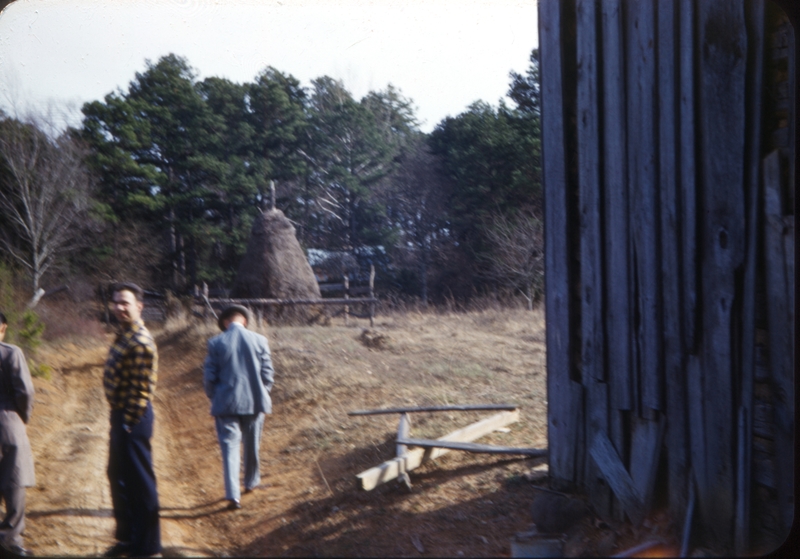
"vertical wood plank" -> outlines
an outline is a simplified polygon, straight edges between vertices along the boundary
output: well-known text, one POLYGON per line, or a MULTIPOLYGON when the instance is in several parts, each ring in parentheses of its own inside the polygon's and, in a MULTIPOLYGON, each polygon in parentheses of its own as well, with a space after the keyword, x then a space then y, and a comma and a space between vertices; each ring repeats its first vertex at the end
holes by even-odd
MULTIPOLYGON (((608 369, 607 375, 610 388, 610 407, 619 410, 632 410, 632 375, 630 341, 631 333, 629 259, 629 218, 626 155, 625 105, 622 8, 620 0, 601 0, 602 70, 603 158, 603 180, 605 224, 605 265, 606 273, 604 286, 606 291, 605 325, 608 369)), ((612 441, 617 442, 612 435, 612 441)))
POLYGON ((738 412, 737 425, 736 507, 734 525, 734 549, 737 556, 742 556, 747 552, 749 520, 749 497, 749 490, 751 469, 748 460, 749 445, 745 441, 752 435, 749 426, 750 422, 745 407, 741 405, 738 412))
POLYGON ((586 481, 586 461, 588 461, 588 450, 589 440, 587 437, 587 401, 588 397, 586 389, 580 382, 570 381, 571 397, 571 406, 570 408, 573 412, 572 423, 575 427, 574 458, 574 474, 575 484, 579 487, 585 487, 586 481))
POLYGON ((574 414, 569 374, 570 361, 569 254, 567 247, 567 189, 565 144, 561 42, 561 22, 562 2, 558 0, 542 0, 539 4, 539 29, 542 114, 542 148, 545 218, 545 297, 547 352, 548 430, 549 467, 552 478, 573 482, 574 477, 576 426, 573 422, 574 414))
MULTIPOLYGON (((608 370, 609 410, 609 436, 618 454, 625 459, 625 427, 622 410, 633 409, 632 319, 630 265, 631 261, 629 227, 630 220, 627 166, 627 148, 623 8, 621 0, 601 0, 600 7, 601 14, 602 104, 602 157, 605 241, 604 245, 606 305, 605 310, 605 334, 608 370)), ((624 514, 618 500, 612 496, 611 501, 612 516, 621 521, 624 514)))
MULTIPOLYGON (((397 439, 405 439, 409 437, 410 433, 410 418, 408 413, 402 413, 398 424, 397 439)), ((396 456, 399 457, 406 455, 408 451, 407 445, 403 444, 396 444, 396 456)))
POLYGON ((750 519, 750 498, 752 471, 752 433, 754 400, 756 312, 755 308, 759 202, 760 167, 762 96, 764 44, 764 0, 751 0, 745 4, 748 40, 746 111, 747 115, 745 143, 745 166, 747 170, 745 188, 745 194, 747 202, 745 264, 743 284, 741 358, 741 390, 737 463, 736 516, 735 520, 734 551, 737 555, 745 555, 749 545, 750 519))
POLYGON ((699 52, 700 69, 699 106, 702 165, 702 219, 700 229, 702 316, 702 367, 706 391, 704 395, 704 424, 706 433, 709 492, 701 509, 708 512, 704 516, 711 541, 728 549, 732 544, 735 483, 734 472, 735 395, 732 384, 735 356, 732 340, 734 299, 736 295, 735 275, 744 258, 744 181, 742 161, 744 157, 746 45, 743 4, 740 0, 707 0, 697 4, 700 39, 699 52))
MULTIPOLYGON (((607 403, 607 391, 603 382, 605 375, 603 331, 603 300, 602 259, 603 233, 601 229, 600 206, 601 202, 600 183, 598 86, 597 50, 598 40, 596 31, 598 23, 594 0, 576 0, 577 114, 579 222, 581 306, 581 379, 586 391, 585 436, 588 441, 598 429, 608 434, 607 403)), ((584 460, 584 475, 590 500, 598 511, 607 518, 610 511, 610 488, 596 481, 600 477, 595 463, 591 460, 584 460)))
POLYGON ((597 48, 595 0, 576 0, 577 43, 577 118, 579 215, 580 239, 581 329, 581 372, 584 385, 604 378, 603 346, 602 269, 602 253, 603 235, 600 227, 599 134, 597 48))
POLYGON ((667 430, 667 480, 670 510, 676 518, 686 510, 688 460, 685 381, 680 323, 681 315, 680 220, 678 190, 677 118, 678 112, 676 91, 677 77, 677 50, 675 42, 677 20, 676 13, 677 3, 672 0, 657 0, 658 17, 657 44, 659 107, 659 161, 661 252, 663 340, 667 430))
MULTIPOLYGON (((710 501, 706 454, 706 432, 704 426, 704 382, 701 365, 701 359, 699 355, 690 354, 686 356, 687 396, 689 442, 691 462, 691 467, 696 483, 698 507, 700 503, 706 503, 710 501)), ((703 516, 707 518, 707 512, 703 509, 703 516)), ((690 487, 693 482, 691 478, 689 481, 690 487)))
MULTIPOLYGON (((784 221, 781 203, 781 174, 779 153, 774 151, 764 159, 764 185, 766 285, 767 293, 767 314, 769 334, 769 358, 774 397, 775 453, 776 481, 782 527, 786 532, 790 529, 793 515, 794 429, 793 334, 792 316, 787 303, 792 297, 790 293, 794 287, 788 272, 784 235, 784 221)), ((791 279, 794 275, 792 266, 791 279)))
POLYGON ((628 100, 628 131, 629 191, 631 195, 631 232, 633 240, 638 318, 638 328, 635 333, 638 357, 637 362, 639 376, 641 405, 658 410, 662 410, 661 385, 661 333, 659 313, 660 301, 658 226, 658 203, 656 173, 656 138, 657 122, 655 116, 656 88, 655 25, 655 12, 653 0, 637 0, 626 3, 628 10, 627 24, 628 64, 627 94, 628 100))
POLYGON ((681 232, 681 270, 682 280, 681 307, 683 346, 687 351, 693 351, 696 346, 696 302, 697 298, 696 233, 696 170, 695 157, 696 144, 695 95, 695 71, 694 55, 696 51, 695 28, 695 0, 679 0, 679 87, 678 120, 679 182, 681 214, 680 224, 681 232))

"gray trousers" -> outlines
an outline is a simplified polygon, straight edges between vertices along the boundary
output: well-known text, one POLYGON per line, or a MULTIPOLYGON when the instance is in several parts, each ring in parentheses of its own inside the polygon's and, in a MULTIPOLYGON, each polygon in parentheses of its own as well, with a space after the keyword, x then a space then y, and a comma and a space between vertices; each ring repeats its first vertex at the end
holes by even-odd
POLYGON ((8 486, 0 491, 6 507, 6 514, 0 526, 0 542, 7 545, 17 545, 21 547, 23 543, 21 535, 25 527, 25 487, 14 484, 8 484, 8 486))
POLYGON ((218 416, 214 419, 222 456, 226 500, 239 500, 241 496, 239 484, 240 462, 240 444, 243 443, 244 471, 244 487, 249 490, 254 488, 260 483, 260 466, 259 459, 260 441, 264 420, 264 413, 248 415, 218 416))

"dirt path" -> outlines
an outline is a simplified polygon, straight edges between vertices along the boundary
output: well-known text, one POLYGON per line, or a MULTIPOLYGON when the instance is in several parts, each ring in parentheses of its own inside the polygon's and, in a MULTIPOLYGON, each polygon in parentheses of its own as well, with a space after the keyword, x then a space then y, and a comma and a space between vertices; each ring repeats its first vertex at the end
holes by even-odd
POLYGON ((27 491, 27 514, 26 543, 37 555, 84 554, 98 553, 110 545, 113 526, 110 510, 110 496, 105 471, 107 460, 107 408, 101 386, 103 354, 68 345, 63 350, 51 383, 35 378, 36 396, 34 414, 28 427, 36 464, 37 486, 27 491))
MULTIPOLYGON (((55 355, 48 356, 48 361, 55 369, 52 381, 35 379, 37 396, 34 416, 28 428, 36 461, 37 486, 28 490, 26 545, 37 555, 99 555, 114 543, 110 494, 106 474, 108 434, 108 412, 102 388, 102 368, 106 346, 80 347, 66 345, 55 355)), ((155 400, 156 423, 153 448, 161 509, 164 556, 222 556, 242 546, 242 535, 257 519, 262 530, 264 505, 275 509, 274 503, 285 499, 279 479, 272 480, 273 492, 268 496, 258 491, 244 497, 245 509, 230 513, 223 498, 220 457, 206 398, 201 389, 202 370, 162 352, 160 377, 155 400)), ((266 456, 265 465, 273 462, 266 456)), ((274 521, 280 524, 280 513, 274 521)))

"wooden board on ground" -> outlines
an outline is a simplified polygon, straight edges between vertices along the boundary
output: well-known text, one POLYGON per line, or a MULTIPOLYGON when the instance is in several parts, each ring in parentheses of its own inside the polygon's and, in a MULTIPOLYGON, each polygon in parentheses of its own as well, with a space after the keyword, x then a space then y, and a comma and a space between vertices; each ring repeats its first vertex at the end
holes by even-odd
POLYGON ((474 405, 456 405, 434 406, 412 407, 387 408, 368 410, 359 410, 348 412, 349 416, 366 415, 372 415, 398 413, 423 412, 448 411, 481 411, 496 410, 494 411, 507 410, 512 411, 518 408, 513 404, 476 404, 474 405))
MULTIPOLYGON (((410 471, 418 467, 424 462, 435 459, 445 454, 451 450, 444 448, 416 448, 408 450, 407 454, 387 461, 380 465, 357 474, 362 489, 370 490, 380 484, 397 478, 400 473, 410 471)), ((463 442, 470 442, 497 429, 518 421, 519 417, 519 410, 502 412, 452 432, 438 439, 440 441, 463 442)))
POLYGON ((467 442, 457 442, 437 440, 411 438, 406 437, 402 438, 398 438, 397 443, 405 445, 416 446, 426 448, 444 448, 452 450, 461 450, 470 452, 481 453, 508 454, 518 454, 532 456, 543 456, 547 454, 547 449, 512 447, 493 445, 480 444, 467 442))

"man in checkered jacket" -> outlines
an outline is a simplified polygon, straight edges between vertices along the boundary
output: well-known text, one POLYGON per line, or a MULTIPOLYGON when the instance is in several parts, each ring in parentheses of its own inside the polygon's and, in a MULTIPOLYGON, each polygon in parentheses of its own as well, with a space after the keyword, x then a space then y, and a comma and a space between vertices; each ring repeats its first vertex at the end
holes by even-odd
POLYGON ((134 283, 119 283, 112 287, 113 310, 121 328, 110 350, 105 366, 103 382, 106 396, 111 408, 110 421, 110 446, 108 470, 118 543, 106 552, 106 556, 125 557, 145 557, 161 554, 158 495, 152 461, 151 442, 154 420, 152 400, 157 378, 157 349, 152 336, 146 328, 141 318, 143 306, 143 290, 134 283))

